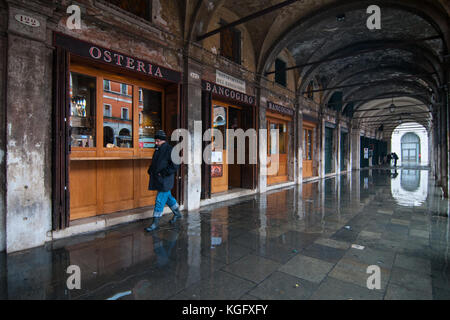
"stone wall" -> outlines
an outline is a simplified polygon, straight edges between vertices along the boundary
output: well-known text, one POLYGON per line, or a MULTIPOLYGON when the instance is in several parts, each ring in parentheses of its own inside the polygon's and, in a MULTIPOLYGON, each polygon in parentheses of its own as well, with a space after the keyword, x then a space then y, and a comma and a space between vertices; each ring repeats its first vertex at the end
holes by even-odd
POLYGON ((6 73, 7 42, 6 34, 7 22, 7 14, 6 5, 0 1, 0 252, 6 249, 6 241, 5 224, 6 220, 5 200, 5 154, 6 148, 5 143, 5 122, 6 118, 5 97, 5 87, 6 81, 5 77, 6 73))

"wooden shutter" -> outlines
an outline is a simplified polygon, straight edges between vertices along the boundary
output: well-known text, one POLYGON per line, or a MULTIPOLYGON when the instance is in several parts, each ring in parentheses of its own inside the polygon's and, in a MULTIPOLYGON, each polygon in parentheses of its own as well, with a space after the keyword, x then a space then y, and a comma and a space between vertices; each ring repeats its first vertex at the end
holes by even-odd
POLYGON ((63 229, 69 226, 70 218, 69 169, 70 140, 69 123, 70 112, 69 97, 69 53, 64 49, 57 47, 54 60, 54 77, 55 89, 54 93, 53 126, 53 183, 52 194, 53 201, 52 216, 52 224, 53 230, 58 230, 63 229))
MULTIPOLYGON (((203 90, 202 93, 202 131, 204 132, 212 127, 212 99, 211 92, 203 90)), ((211 165, 206 164, 205 161, 202 161, 202 178, 201 199, 207 199, 211 198, 211 165)), ((202 150, 205 150, 206 146, 211 142, 206 141, 202 141, 202 150)))
POLYGON ((233 61, 239 64, 241 64, 241 33, 239 30, 235 29, 233 29, 233 61))

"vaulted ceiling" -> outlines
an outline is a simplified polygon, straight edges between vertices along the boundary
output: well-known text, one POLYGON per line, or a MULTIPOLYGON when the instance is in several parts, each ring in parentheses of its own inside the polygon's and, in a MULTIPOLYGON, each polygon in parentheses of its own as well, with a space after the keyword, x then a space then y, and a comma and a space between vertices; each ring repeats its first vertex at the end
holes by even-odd
MULTIPOLYGON (((445 81, 444 76, 446 58, 450 41, 449 21, 450 5, 449 0, 396 0, 376 1, 381 10, 381 30, 368 30, 366 23, 369 16, 366 10, 374 1, 354 0, 337 1, 333 0, 299 0, 290 5, 245 23, 247 29, 251 35, 259 74, 265 75, 281 51, 287 49, 299 67, 295 69, 297 77, 297 93, 301 96, 312 79, 321 87, 322 102, 325 106, 335 91, 342 91, 342 111, 354 118, 354 124, 377 129, 384 123, 384 136, 389 137, 395 125, 412 119, 429 128, 431 123, 433 107, 431 103, 440 101, 441 88, 445 81), (393 114, 388 107, 393 102, 397 107, 393 114)), ((197 16, 192 22, 192 39, 204 33, 210 17, 223 6, 241 18, 286 0, 201 0, 196 7, 197 16)))

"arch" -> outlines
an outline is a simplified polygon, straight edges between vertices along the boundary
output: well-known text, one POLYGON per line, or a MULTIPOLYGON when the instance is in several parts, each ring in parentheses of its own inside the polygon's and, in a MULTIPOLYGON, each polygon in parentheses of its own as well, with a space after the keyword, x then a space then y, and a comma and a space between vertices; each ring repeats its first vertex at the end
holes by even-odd
MULTIPOLYGON (((295 35, 305 33, 308 28, 312 26, 331 15, 349 11, 352 10, 365 9, 373 3, 369 1, 353 0, 343 0, 336 3, 336 2, 317 8, 307 15, 298 19, 287 29, 278 36, 274 37, 270 44, 265 43, 269 41, 269 36, 264 40, 265 44, 261 51, 258 66, 258 72, 262 73, 268 70, 269 65, 283 48, 287 46, 291 39, 295 38, 295 35)), ((416 0, 404 1, 399 0, 393 1, 383 0, 385 1, 379 1, 378 5, 387 8, 391 8, 406 11, 418 16, 425 20, 430 26, 434 28, 442 40, 443 44, 444 54, 448 53, 449 41, 448 18, 446 11, 440 3, 428 4, 424 5, 423 1, 416 0)))
POLYGON ((119 135, 120 136, 131 136, 131 133, 129 129, 125 128, 124 128, 120 130, 119 135))
POLYGON ((429 130, 427 129, 417 121, 410 121, 393 128, 391 136, 391 152, 395 152, 399 157, 399 165, 406 166, 414 165, 427 166, 429 165, 430 152, 429 145, 429 130))

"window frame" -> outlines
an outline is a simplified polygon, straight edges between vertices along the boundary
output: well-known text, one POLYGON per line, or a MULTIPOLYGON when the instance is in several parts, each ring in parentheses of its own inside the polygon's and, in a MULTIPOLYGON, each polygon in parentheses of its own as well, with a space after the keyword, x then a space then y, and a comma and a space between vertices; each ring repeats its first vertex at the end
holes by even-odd
MULTIPOLYGON (((240 65, 242 64, 242 31, 239 29, 234 27, 230 27, 220 32, 220 38, 219 42, 220 48, 220 56, 221 56, 240 65), (224 54, 223 46, 224 40, 224 32, 227 31, 231 32, 232 42, 232 47, 231 49, 232 53, 232 57, 230 57, 224 54)), ((218 23, 222 26, 228 24, 226 21, 222 20, 218 23)))
POLYGON ((110 158, 151 159, 155 150, 152 148, 139 148, 139 114, 140 110, 139 105, 139 88, 161 92, 162 97, 161 102, 161 121, 163 129, 165 124, 165 91, 164 87, 148 80, 142 80, 105 70, 100 70, 89 66, 85 66, 78 62, 71 62, 69 70, 69 74, 73 72, 93 77, 95 77, 97 82, 96 112, 96 125, 97 129, 96 140, 96 148, 90 148, 72 147, 72 151, 70 155, 71 160, 82 158, 91 158, 95 159, 100 158, 110 158), (103 95, 107 92, 103 86, 104 80, 112 81, 126 84, 132 87, 132 116, 127 119, 132 121, 133 128, 132 132, 133 142, 133 148, 106 148, 103 144, 104 110, 103 95))
POLYGON ((282 59, 278 58, 276 58, 274 64, 275 65, 275 69, 274 82, 283 87, 287 88, 287 71, 285 70, 287 67, 287 62, 282 59), (283 68, 281 76, 279 69, 277 72, 277 62, 282 62, 284 67, 283 68), (284 83, 279 82, 278 80, 280 75, 284 81, 284 83))

